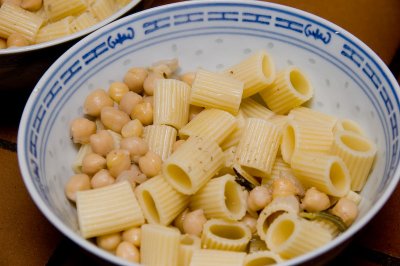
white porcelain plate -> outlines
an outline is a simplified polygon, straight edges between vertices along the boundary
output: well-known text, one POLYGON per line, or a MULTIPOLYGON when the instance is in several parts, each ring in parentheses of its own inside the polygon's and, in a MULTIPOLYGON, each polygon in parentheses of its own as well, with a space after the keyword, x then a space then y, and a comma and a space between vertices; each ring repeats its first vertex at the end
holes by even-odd
POLYGON ((312 107, 327 113, 358 121, 379 148, 374 169, 362 193, 363 197, 359 218, 351 228, 327 245, 295 259, 289 263, 305 262, 322 254, 348 239, 371 219, 384 204, 396 186, 399 179, 399 86, 383 62, 363 43, 341 28, 316 16, 288 7, 256 1, 191 1, 159 7, 135 14, 115 22, 86 37, 66 52, 45 74, 35 88, 27 104, 21 121, 18 142, 18 153, 21 170, 27 187, 36 204, 55 226, 74 241, 91 252, 105 259, 120 264, 124 262, 104 251, 79 236, 75 208, 64 196, 63 186, 72 173, 71 164, 77 151, 70 141, 69 122, 74 118, 83 114, 82 108, 83 100, 90 91, 96 88, 107 88, 112 81, 121 81, 126 70, 133 66, 147 66, 156 61, 176 57, 180 60, 181 72, 196 70, 199 66, 211 70, 220 70, 239 61, 257 50, 264 49, 271 54, 279 70, 288 65, 297 65, 308 74, 315 88, 315 96, 311 103, 312 107))

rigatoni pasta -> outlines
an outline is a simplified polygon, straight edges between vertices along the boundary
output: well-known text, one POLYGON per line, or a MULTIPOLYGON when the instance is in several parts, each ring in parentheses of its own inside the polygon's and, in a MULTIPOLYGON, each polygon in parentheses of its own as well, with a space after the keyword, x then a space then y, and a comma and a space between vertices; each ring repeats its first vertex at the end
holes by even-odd
POLYGON ((258 118, 267 120, 276 114, 273 113, 273 112, 255 100, 251 98, 247 98, 242 100, 242 102, 240 106, 240 110, 242 110, 245 116, 249 118, 258 118))
POLYGON ((173 145, 177 137, 177 133, 176 129, 170 126, 164 125, 149 125, 144 128, 143 137, 149 145, 149 149, 155 153, 160 156, 163 161, 167 159, 170 155, 172 153, 173 145))
POLYGON ((246 253, 244 252, 235 252, 222 250, 204 249, 200 249, 194 251, 190 265, 191 266, 213 266, 217 265, 222 266, 242 266, 246 253))
POLYGON ((323 124, 325 128, 326 127, 327 127, 331 130, 332 130, 338 121, 338 118, 334 116, 329 115, 307 107, 298 107, 291 110, 288 115, 290 118, 296 121, 303 122, 309 122, 323 124))
POLYGON ((284 260, 277 254, 273 252, 267 250, 263 251, 260 251, 249 254, 246 255, 243 266, 253 266, 264 265, 262 266, 269 265, 273 265, 284 262, 284 260))
POLYGON ((68 1, 60 0, 43 0, 43 6, 46 13, 49 18, 50 21, 57 21, 66 17, 71 16, 77 15, 81 13, 87 9, 87 5, 86 1, 82 0, 72 0, 68 1))
POLYGON ((72 33, 73 33, 73 28, 72 30, 71 23, 73 22, 73 18, 74 17, 70 16, 53 23, 50 23, 40 29, 37 34, 35 42, 36 41, 37 43, 41 43, 49 41, 58 38, 66 36, 72 33))
POLYGON ((201 240, 198 236, 191 234, 184 234, 186 235, 181 235, 180 242, 179 251, 178 262, 177 266, 189 266, 193 255, 194 251, 200 249, 201 247, 201 240))

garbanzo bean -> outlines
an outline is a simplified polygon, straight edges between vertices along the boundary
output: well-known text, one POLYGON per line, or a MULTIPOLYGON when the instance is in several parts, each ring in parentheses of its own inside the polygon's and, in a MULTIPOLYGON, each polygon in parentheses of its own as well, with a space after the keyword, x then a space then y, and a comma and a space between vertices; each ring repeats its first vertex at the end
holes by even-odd
POLYGON ((75 202, 76 198, 76 192, 78 191, 89 190, 91 187, 90 181, 90 177, 88 175, 84 174, 78 174, 71 176, 65 186, 65 192, 67 196, 68 199, 75 202))
POLYGON ((246 214, 242 219, 241 221, 250 228, 251 233, 256 233, 257 229, 257 219, 250 215, 251 214, 246 213, 246 214))
POLYGON ((143 98, 143 102, 150 103, 153 109, 154 109, 154 96, 146 96, 144 97, 143 98))
POLYGON ((132 262, 139 263, 140 259, 140 253, 137 247, 136 247, 131 243, 126 241, 122 241, 118 246, 116 250, 116 256, 120 257, 128 261, 132 262))
POLYGON ((153 123, 153 109, 151 104, 147 102, 142 102, 144 103, 140 103, 135 106, 132 111, 131 116, 132 119, 137 119, 144 125, 149 125, 153 123))
POLYGON ((114 149, 114 142, 113 138, 111 134, 108 130, 101 130, 96 133, 90 136, 90 143, 92 151, 102 156, 106 156, 110 151, 114 149))
POLYGON ((43 1, 41 0, 22 0, 20 6, 24 9, 30 11, 38 11, 42 6, 43 1))
POLYGON ((146 95, 153 96, 154 92, 154 89, 158 80, 166 78, 162 75, 163 74, 152 72, 150 72, 144 82, 143 87, 146 94, 146 95))
POLYGON ((1 38, 0 39, 0 49, 4 49, 7 48, 7 41, 5 39, 1 38))
POLYGON ((97 89, 93 91, 86 97, 84 104, 84 113, 95 117, 101 116, 100 115, 102 108, 106 107, 112 107, 114 103, 114 102, 107 93, 107 92, 102 89, 97 89))
POLYGON ((288 178, 285 177, 282 177, 274 179, 272 186, 272 197, 275 198, 281 196, 283 196, 296 195, 297 189, 295 186, 293 181, 288 178))
POLYGON ((130 121, 126 124, 125 124, 121 131, 121 133, 122 137, 126 138, 135 136, 136 137, 141 137, 143 133, 143 126, 141 122, 137 119, 135 119, 130 121))
POLYGON ((207 222, 207 220, 202 209, 199 209, 194 211, 187 213, 183 221, 183 229, 185 233, 190 234, 196 235, 200 237, 203 229, 203 225, 207 222))
POLYGON ((134 227, 127 230, 125 230, 122 234, 122 238, 123 240, 131 243, 137 247, 140 247, 141 243, 141 229, 136 227, 134 227))
POLYGON ((155 176, 160 173, 161 169, 162 160, 160 156, 151 151, 148 151, 145 156, 139 158, 139 167, 143 174, 144 174, 148 177, 152 177, 155 176))
POLYGON ((129 88, 128 87, 125 83, 121 82, 113 82, 110 86, 108 92, 108 93, 113 100, 118 103, 120 103, 120 101, 124 95, 128 92, 129 92, 129 88))
POLYGON ((22 34, 18 33, 13 33, 9 35, 7 39, 7 47, 21 47, 30 45, 30 43, 22 34))
POLYGON ((134 188, 135 190, 136 184, 135 178, 137 174, 134 170, 130 169, 129 169, 121 172, 117 177, 115 181, 116 183, 126 181, 130 183, 133 190, 134 188))
POLYGON ((112 184, 116 181, 107 169, 102 169, 94 175, 90 181, 92 188, 95 188, 93 189, 104 187, 112 184))
POLYGON ((128 86, 130 90, 137 93, 141 93, 143 90, 143 84, 148 75, 148 72, 146 68, 136 67, 132 67, 134 68, 129 69, 125 75, 124 78, 124 83, 128 86))
POLYGON ((122 96, 121 101, 120 99, 119 109, 130 115, 134 107, 138 104, 142 102, 143 102, 143 97, 138 94, 134 92, 130 91, 128 92, 122 96))
POLYGON ((257 211, 263 209, 267 204, 271 202, 272 198, 271 194, 269 190, 269 189, 263 186, 256 186, 255 188, 250 191, 248 198, 248 205, 249 209, 253 211, 257 211))
POLYGON ((85 118, 75 118, 71 123, 70 130, 73 142, 76 143, 85 144, 89 143, 90 139, 90 136, 96 133, 96 123, 85 118))
POLYGON ((192 86, 194 79, 196 75, 196 73, 194 72, 187 72, 180 76, 180 80, 186 83, 191 86, 192 86))
POLYGON ((176 227, 183 233, 184 231, 183 226, 183 222, 187 213, 189 212, 189 209, 187 208, 183 211, 174 219, 173 224, 176 227))
POLYGON ((120 233, 118 231, 117 233, 113 233, 105 235, 99 236, 96 239, 96 241, 97 245, 103 249, 110 251, 114 251, 121 242, 122 238, 120 233))
POLYGON ((102 156, 98 154, 94 153, 89 153, 83 158, 82 163, 82 172, 89 175, 93 175, 94 174, 102 169, 106 168, 106 159, 102 156))
POLYGON ((340 198, 336 205, 331 209, 331 213, 340 217, 347 226, 350 226, 358 216, 358 209, 356 203, 346 198, 340 198))
POLYGON ((138 165, 134 164, 132 164, 130 170, 135 171, 133 172, 137 172, 136 173, 134 177, 135 182, 139 184, 140 184, 148 180, 148 179, 145 174, 143 174, 140 170, 138 165))
POLYGON ((178 68, 179 66, 179 62, 177 58, 172 58, 174 59, 161 60, 157 62, 154 63, 150 69, 151 71, 167 77, 169 78, 178 68))
POLYGON ((106 157, 106 161, 107 167, 110 173, 113 177, 117 177, 122 171, 130 169, 131 163, 129 152, 125 150, 121 149, 117 149, 112 151, 108 153, 106 157))
POLYGON ((143 139, 142 138, 133 136, 134 137, 123 138, 120 143, 120 148, 129 152, 131 160, 134 161, 138 161, 140 157, 144 156, 148 151, 149 149, 147 142, 143 139))
POLYGON ((305 193, 305 196, 303 197, 301 207, 306 210, 310 212, 317 212, 325 210, 329 208, 331 203, 329 198, 327 194, 324 193, 319 191, 314 187, 311 187, 313 188, 309 188, 305 193))
POLYGON ((101 116, 101 121, 104 125, 106 127, 118 133, 120 133, 123 126, 129 122, 130 120, 129 116, 124 112, 120 110, 116 109, 112 107, 104 107, 103 109, 102 107, 100 118, 101 116))

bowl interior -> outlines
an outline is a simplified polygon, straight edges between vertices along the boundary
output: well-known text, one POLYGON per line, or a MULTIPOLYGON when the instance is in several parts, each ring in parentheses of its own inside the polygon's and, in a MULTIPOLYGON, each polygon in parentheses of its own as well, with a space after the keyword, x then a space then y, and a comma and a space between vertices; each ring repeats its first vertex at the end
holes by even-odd
POLYGON ((63 187, 69 176, 73 174, 71 166, 78 149, 70 142, 69 123, 73 118, 83 115, 83 100, 90 91, 97 88, 107 89, 110 83, 122 80, 127 69, 133 66, 147 66, 161 59, 179 58, 180 72, 193 71, 200 67, 217 71, 230 66, 256 51, 264 48, 274 59, 277 69, 290 65, 296 65, 307 73, 315 89, 314 98, 309 104, 313 108, 343 118, 349 118, 358 122, 366 132, 367 136, 377 144, 378 152, 373 170, 362 193, 363 199, 360 206, 360 214, 356 222, 350 229, 326 246, 306 255, 297 258, 294 262, 303 262, 320 254, 346 240, 370 220, 383 205, 395 187, 399 178, 397 166, 399 157, 398 140, 399 107, 397 83, 381 60, 367 47, 354 37, 342 29, 318 17, 290 8, 262 2, 216 1, 192 1, 156 8, 130 16, 109 25, 85 38, 69 50, 47 71, 34 90, 26 106, 21 122, 18 143, 18 152, 21 170, 27 187, 38 206, 55 226, 79 244, 102 257, 115 262, 120 261, 79 237, 75 208, 64 196, 63 187))

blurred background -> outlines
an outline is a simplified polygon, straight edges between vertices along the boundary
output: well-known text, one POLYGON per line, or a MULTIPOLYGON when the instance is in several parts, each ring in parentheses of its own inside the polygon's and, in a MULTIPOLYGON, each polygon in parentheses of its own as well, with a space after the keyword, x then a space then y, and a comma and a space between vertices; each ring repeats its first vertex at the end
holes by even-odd
MULTIPOLYGON (((54 48, 44 54, 27 55, 25 59, 32 65, 29 74, 29 82, 33 85, 24 85, 8 82, 10 75, 17 76, 21 74, 14 70, 10 73, 0 73, 0 98, 2 102, 0 106, 0 165, 2 182, 0 188, 0 240, 2 244, 0 250, 0 265, 108 265, 104 262, 87 253, 62 235, 48 222, 36 207, 25 189, 18 167, 16 149, 16 144, 18 125, 24 106, 34 86, 44 71, 67 49, 78 40, 54 48), (43 62, 42 57, 48 59, 43 62)), ((333 22, 353 34, 375 51, 388 66, 398 81, 400 81, 400 0, 301 0, 273 0, 272 2, 297 8, 309 12, 333 22)), ((399 201, 400 191, 399 186, 387 204, 369 224, 354 239, 350 244, 330 265, 400 265, 400 205, 399 201)), ((145 9, 179 1, 165 0, 142 0, 128 15, 145 9)))

